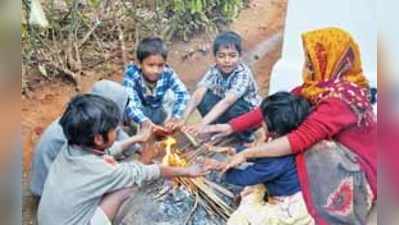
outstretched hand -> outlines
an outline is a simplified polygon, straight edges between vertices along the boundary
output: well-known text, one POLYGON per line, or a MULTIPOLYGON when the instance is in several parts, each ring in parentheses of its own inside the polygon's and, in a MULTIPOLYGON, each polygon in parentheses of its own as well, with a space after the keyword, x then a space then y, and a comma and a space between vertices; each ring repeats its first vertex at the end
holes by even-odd
POLYGON ((219 171, 223 169, 226 164, 225 163, 214 159, 208 158, 204 159, 203 159, 202 163, 204 167, 208 170, 215 170, 219 171))
POLYGON ((208 144, 206 145, 209 151, 212 152, 224 154, 228 155, 232 155, 236 154, 236 152, 235 148, 231 147, 225 147, 213 146, 208 144))
POLYGON ((154 134, 158 136, 166 136, 170 134, 171 134, 171 130, 168 129, 161 126, 155 124, 151 121, 149 120, 147 120, 142 124, 141 129, 150 129, 151 131, 151 135, 154 134))
POLYGON ((190 177, 197 177, 206 175, 210 172, 208 168, 205 167, 198 164, 194 164, 189 167, 186 168, 187 172, 187 176, 190 177))
POLYGON ((182 120, 180 120, 176 118, 172 118, 168 119, 165 123, 165 128, 168 130, 173 131, 179 128, 183 127, 184 123, 184 121, 182 120))
POLYGON ((152 126, 148 124, 149 125, 143 125, 140 129, 137 135, 139 140, 141 141, 139 142, 147 142, 151 137, 154 131, 154 130, 153 126, 152 126))
POLYGON ((224 167, 221 172, 222 175, 230 169, 240 165, 245 162, 247 161, 247 160, 244 154, 242 152, 233 156, 229 159, 224 167))
POLYGON ((198 123, 198 124, 189 125, 185 126, 182 127, 182 131, 186 132, 194 136, 198 136, 201 133, 204 126, 202 124, 198 123))
POLYGON ((228 136, 233 133, 233 130, 230 124, 217 124, 213 125, 209 125, 203 126, 201 130, 200 129, 200 134, 212 134, 212 138, 213 140, 221 138, 228 136))

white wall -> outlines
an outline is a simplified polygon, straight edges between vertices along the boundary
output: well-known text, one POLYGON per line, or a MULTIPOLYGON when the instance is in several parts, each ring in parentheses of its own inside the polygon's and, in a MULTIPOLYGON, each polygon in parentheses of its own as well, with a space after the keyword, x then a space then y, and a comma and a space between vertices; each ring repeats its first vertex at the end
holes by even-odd
POLYGON ((373 86, 377 87, 377 41, 376 0, 288 0, 288 8, 284 36, 284 41, 282 53, 282 57, 275 65, 272 73, 269 94, 273 93, 280 90, 290 90, 294 87, 300 85, 302 82, 303 51, 301 37, 301 33, 314 29, 330 26, 340 27, 351 33, 354 38, 360 46, 362 60, 364 72, 373 86))

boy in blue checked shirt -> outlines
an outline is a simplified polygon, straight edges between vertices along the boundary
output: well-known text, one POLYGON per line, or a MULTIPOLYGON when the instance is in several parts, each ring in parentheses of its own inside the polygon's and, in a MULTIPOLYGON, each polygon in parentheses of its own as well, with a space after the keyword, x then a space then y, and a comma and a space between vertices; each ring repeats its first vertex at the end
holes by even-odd
MULTIPOLYGON (((202 121, 197 124, 185 127, 186 130, 196 134, 206 125, 214 123, 224 123, 242 114, 247 112, 260 103, 260 99, 257 93, 257 86, 252 73, 249 67, 240 61, 242 49, 240 36, 234 32, 225 32, 216 37, 213 44, 213 53, 215 57, 215 65, 211 66, 198 85, 198 87, 194 93, 190 102, 189 102, 184 114, 182 123, 184 124, 196 107, 202 116, 202 121)), ((251 132, 247 132, 238 136, 242 141, 251 142, 252 138, 251 132)))
POLYGON ((189 98, 189 94, 186 88, 172 68, 166 64, 168 51, 164 42, 159 37, 149 37, 144 39, 139 43, 136 54, 139 64, 128 66, 124 76, 123 84, 126 88, 129 94, 129 102, 127 108, 127 116, 134 122, 143 126, 147 126, 160 129, 159 125, 163 125, 168 129, 172 129, 176 128, 176 122, 181 118, 189 98), (175 98, 175 102, 169 119, 165 108, 163 104, 165 94, 171 90, 174 94, 175 98))

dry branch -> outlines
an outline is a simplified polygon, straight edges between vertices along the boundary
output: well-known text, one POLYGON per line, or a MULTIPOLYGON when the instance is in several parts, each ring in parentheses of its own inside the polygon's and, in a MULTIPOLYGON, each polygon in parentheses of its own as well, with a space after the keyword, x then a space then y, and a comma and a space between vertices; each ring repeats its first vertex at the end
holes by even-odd
POLYGON ((119 35, 118 35, 120 43, 121 55, 122 53, 123 68, 125 68, 128 64, 128 59, 127 55, 125 42, 124 38, 124 34, 123 29, 122 30, 119 20, 117 23, 117 28, 119 35))
MULTIPOLYGON (((220 193, 230 198, 234 198, 234 194, 225 188, 203 177, 193 178, 183 177, 174 178, 175 183, 184 186, 196 199, 198 195, 198 204, 202 206, 208 214, 213 217, 217 217, 227 221, 233 211, 233 209, 217 194, 220 193)), ((167 137, 166 145, 167 153, 163 159, 163 163, 167 162, 167 165, 174 166, 188 166, 199 156, 206 156, 213 153, 208 150, 209 146, 207 144, 201 143, 194 147, 194 143, 197 143, 194 137, 183 132, 179 132, 175 134, 178 137, 186 139, 185 141, 181 139, 177 138, 178 144, 186 146, 188 141, 194 149, 194 151, 183 153, 179 153, 181 149, 178 146, 177 149, 171 149, 172 143, 176 143, 175 138, 167 137)))
POLYGON ((199 195, 197 192, 195 195, 195 202, 193 207, 189 214, 184 223, 184 225, 187 225, 191 219, 192 217, 192 216, 197 208, 199 200, 199 195))
POLYGON ((96 19, 96 22, 95 23, 91 28, 86 34, 84 37, 80 42, 78 46, 80 49, 81 47, 81 46, 85 44, 90 37, 94 32, 96 29, 101 23, 101 22, 96 19))
POLYGON ((227 196, 231 198, 234 198, 234 194, 232 192, 225 188, 205 178, 204 177, 204 182, 208 185, 214 189, 227 196))

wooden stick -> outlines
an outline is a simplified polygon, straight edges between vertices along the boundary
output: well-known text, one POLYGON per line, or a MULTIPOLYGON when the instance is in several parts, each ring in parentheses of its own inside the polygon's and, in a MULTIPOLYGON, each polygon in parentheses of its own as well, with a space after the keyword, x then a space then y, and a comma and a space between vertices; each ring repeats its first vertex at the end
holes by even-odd
POLYGON ((126 47, 124 37, 124 33, 118 20, 117 25, 117 29, 119 34, 118 37, 119 38, 121 51, 123 64, 123 70, 128 64, 128 59, 126 51, 126 47))
POLYGON ((159 199, 167 193, 171 188, 170 186, 166 186, 168 187, 164 187, 163 189, 158 192, 159 193, 152 198, 155 199, 159 199))
POLYGON ((200 144, 198 143, 192 135, 184 131, 181 131, 184 136, 188 138, 187 139, 191 142, 194 147, 199 147, 200 144))
POLYGON ((232 192, 225 188, 205 178, 203 179, 206 184, 207 184, 211 187, 215 189, 221 193, 231 198, 234 198, 234 194, 232 192))
POLYGON ((179 178, 179 180, 184 186, 188 187, 192 187, 194 186, 196 190, 192 190, 191 188, 187 188, 194 194, 198 193, 204 201, 204 202, 207 206, 208 210, 210 210, 217 215, 218 215, 222 218, 225 219, 229 217, 233 210, 221 199, 214 193, 212 189, 205 184, 202 178, 185 178, 181 177, 183 178, 179 178))
POLYGON ((77 76, 78 78, 77 74, 76 74, 68 69, 62 67, 51 62, 47 61, 44 61, 46 62, 42 62, 46 65, 53 68, 54 69, 55 69, 67 75, 77 84, 77 76))
POLYGON ((191 220, 192 216, 194 213, 198 205, 199 197, 199 196, 197 192, 195 195, 196 196, 195 198, 195 202, 193 207, 189 214, 184 223, 184 225, 189 224, 187 223, 191 220))
POLYGON ((82 40, 78 45, 78 48, 80 48, 86 43, 89 38, 93 33, 96 29, 101 23, 100 21, 96 21, 94 25, 91 28, 86 34, 82 40))

